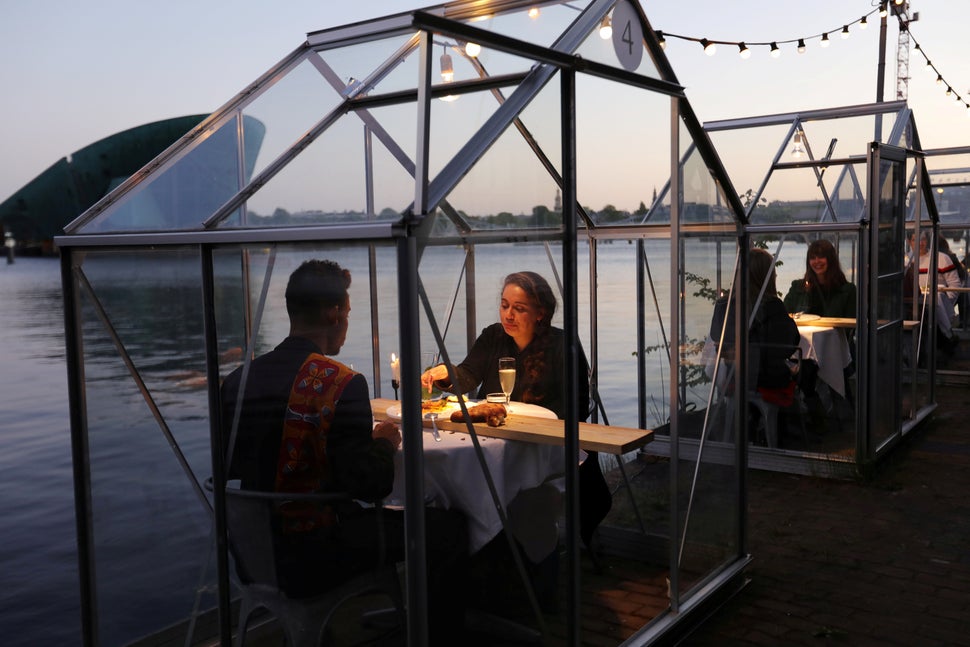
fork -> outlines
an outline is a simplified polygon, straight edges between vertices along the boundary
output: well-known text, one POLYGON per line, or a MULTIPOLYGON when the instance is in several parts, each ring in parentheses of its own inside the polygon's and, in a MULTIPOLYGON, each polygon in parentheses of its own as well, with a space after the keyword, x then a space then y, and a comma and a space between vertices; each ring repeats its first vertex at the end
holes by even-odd
POLYGON ((432 423, 432 436, 436 442, 440 442, 441 438, 436 424, 436 420, 439 414, 436 413, 429 413, 428 416, 432 423))

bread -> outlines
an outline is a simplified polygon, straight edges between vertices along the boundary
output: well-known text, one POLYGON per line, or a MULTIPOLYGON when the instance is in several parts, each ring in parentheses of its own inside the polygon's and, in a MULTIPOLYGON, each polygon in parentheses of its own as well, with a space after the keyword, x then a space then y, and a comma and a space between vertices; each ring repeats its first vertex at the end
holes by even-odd
MULTIPOLYGON (((468 413, 472 422, 485 422, 488 426, 497 427, 505 424, 506 414, 506 410, 503 404, 485 402, 468 408, 468 413)), ((454 422, 464 422, 465 420, 462 410, 459 409, 452 413, 450 419, 454 422)))

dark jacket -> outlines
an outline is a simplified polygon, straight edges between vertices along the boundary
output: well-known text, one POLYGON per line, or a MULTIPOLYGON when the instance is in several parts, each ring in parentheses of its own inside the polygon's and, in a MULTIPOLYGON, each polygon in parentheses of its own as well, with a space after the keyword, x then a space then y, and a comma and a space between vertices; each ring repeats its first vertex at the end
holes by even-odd
MULTIPOLYGON (((799 344, 800 336, 796 325, 788 314, 782 301, 777 297, 765 295, 759 309, 749 330, 748 343, 749 354, 747 379, 749 389, 760 388, 785 388, 793 380, 788 360, 795 352, 799 344)), ((710 330, 711 339, 716 342, 720 341, 721 329, 725 322, 725 313, 728 313, 725 334, 725 348, 732 348, 734 338, 734 324, 733 307, 729 309, 727 297, 722 297, 715 304, 710 330)))
MULTIPOLYGON (((484 329, 473 345, 466 358, 455 367, 459 385, 454 389, 448 380, 442 380, 436 383, 440 389, 456 393, 467 393, 478 387, 477 398, 482 399, 489 393, 498 393, 502 391, 498 376, 498 358, 503 357, 516 357, 516 382, 511 395, 511 400, 539 405, 554 411, 559 418, 563 418, 565 409, 563 331, 552 326, 545 334, 537 335, 527 347, 520 352, 514 340, 504 330, 501 323, 495 323, 484 329)), ((580 350, 579 383, 579 420, 587 420, 589 413, 588 364, 584 354, 580 350)))
POLYGON ((784 299, 784 304, 789 313, 800 312, 814 314, 824 317, 856 318, 856 286, 851 283, 846 283, 838 287, 830 289, 824 289, 820 286, 814 286, 815 289, 807 290, 804 278, 792 281, 791 286, 784 299))

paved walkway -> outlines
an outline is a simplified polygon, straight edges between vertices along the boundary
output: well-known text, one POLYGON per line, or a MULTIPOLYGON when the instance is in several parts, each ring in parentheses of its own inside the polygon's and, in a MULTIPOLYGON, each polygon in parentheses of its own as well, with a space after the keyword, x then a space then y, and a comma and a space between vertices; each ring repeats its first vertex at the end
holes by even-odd
POLYGON ((749 546, 755 560, 748 570, 751 583, 680 644, 689 646, 726 645, 780 646, 838 644, 912 647, 970 645, 970 387, 938 387, 938 411, 883 463, 872 481, 865 483, 844 482, 752 470, 749 482, 749 546))

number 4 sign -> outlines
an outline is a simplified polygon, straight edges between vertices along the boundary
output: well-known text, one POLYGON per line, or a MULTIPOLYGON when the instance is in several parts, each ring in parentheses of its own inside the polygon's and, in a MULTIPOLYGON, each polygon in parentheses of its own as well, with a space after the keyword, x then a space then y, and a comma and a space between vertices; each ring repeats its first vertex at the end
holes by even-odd
POLYGON ((628 1, 622 0, 615 5, 612 16, 612 40, 615 53, 623 68, 631 72, 637 69, 642 58, 643 50, 643 32, 637 13, 628 1))

